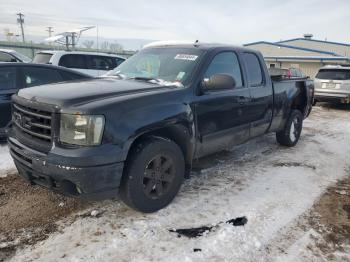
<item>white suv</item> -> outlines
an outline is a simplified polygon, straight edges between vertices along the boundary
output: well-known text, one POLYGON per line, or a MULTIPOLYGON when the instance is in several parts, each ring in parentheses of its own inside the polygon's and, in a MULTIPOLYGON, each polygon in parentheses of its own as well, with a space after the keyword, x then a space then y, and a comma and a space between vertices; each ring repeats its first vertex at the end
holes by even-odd
POLYGON ((315 101, 338 101, 344 103, 350 103, 350 66, 343 66, 337 65, 339 66, 326 66, 321 68, 316 76, 314 80, 315 92, 315 101))
POLYGON ((33 61, 35 63, 50 64, 70 68, 83 73, 96 77, 100 76, 113 69, 123 62, 126 59, 116 55, 104 53, 89 52, 69 51, 41 51, 35 54, 33 61))

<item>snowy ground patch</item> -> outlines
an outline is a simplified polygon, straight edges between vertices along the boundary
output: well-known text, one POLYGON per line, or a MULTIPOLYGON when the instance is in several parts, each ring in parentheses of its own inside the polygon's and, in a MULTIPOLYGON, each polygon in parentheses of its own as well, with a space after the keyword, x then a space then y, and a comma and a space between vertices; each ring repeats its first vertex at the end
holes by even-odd
POLYGON ((15 167, 11 157, 9 153, 9 150, 6 144, 4 143, 5 144, 0 144, 0 177, 3 177, 7 175, 8 171, 13 170, 15 167))
MULTIPOLYGON (((103 213, 98 217, 82 217, 71 223, 60 222, 64 230, 53 234, 46 240, 17 252, 11 261, 64 261, 209 261, 268 261, 277 259, 277 254, 271 255, 267 247, 279 237, 284 228, 293 224, 303 214, 308 211, 324 191, 338 180, 348 176, 350 148, 350 115, 347 111, 316 107, 309 119, 305 121, 301 139, 295 148, 280 147, 275 141, 275 136, 271 134, 255 139, 228 152, 220 153, 203 159, 198 162, 190 180, 186 180, 174 202, 164 209, 154 214, 144 214, 133 211, 119 201, 101 201, 96 208, 103 213), (215 229, 196 238, 180 237, 168 230, 172 229, 198 227, 215 225, 215 229), (223 222, 243 215, 249 220, 245 226, 235 227, 223 222)), ((292 253, 300 250, 291 246, 288 250, 292 253)))

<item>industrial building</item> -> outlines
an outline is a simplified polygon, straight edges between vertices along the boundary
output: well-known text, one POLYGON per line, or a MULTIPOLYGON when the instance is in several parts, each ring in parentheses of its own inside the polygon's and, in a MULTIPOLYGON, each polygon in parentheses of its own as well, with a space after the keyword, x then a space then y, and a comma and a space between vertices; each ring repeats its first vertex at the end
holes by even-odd
POLYGON ((317 74, 319 68, 326 65, 349 64, 350 62, 350 44, 318 40, 313 39, 311 34, 307 34, 302 38, 298 38, 276 42, 270 42, 262 41, 246 44, 245 46, 262 52, 268 67, 288 68, 292 67, 301 69, 304 73, 312 78, 317 74))

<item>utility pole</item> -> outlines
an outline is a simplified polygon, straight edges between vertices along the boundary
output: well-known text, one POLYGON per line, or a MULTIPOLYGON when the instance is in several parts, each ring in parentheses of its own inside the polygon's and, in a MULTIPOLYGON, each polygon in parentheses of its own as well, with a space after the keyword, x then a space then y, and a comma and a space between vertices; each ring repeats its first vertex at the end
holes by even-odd
POLYGON ((17 16, 18 16, 17 21, 17 23, 19 23, 21 28, 22 38, 22 42, 25 43, 24 30, 23 26, 24 22, 24 14, 20 13, 18 13, 17 16))
POLYGON ((54 32, 53 29, 54 28, 50 26, 46 28, 48 29, 46 30, 49 34, 49 37, 51 37, 53 32, 54 32))

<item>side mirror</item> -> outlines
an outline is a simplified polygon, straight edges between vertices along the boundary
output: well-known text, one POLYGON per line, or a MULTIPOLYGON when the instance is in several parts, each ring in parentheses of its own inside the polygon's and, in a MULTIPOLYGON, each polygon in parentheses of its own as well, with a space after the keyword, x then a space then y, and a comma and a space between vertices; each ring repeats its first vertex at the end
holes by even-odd
POLYGON ((219 90, 231 89, 235 88, 236 84, 236 82, 234 78, 230 75, 226 74, 214 74, 216 75, 212 75, 209 79, 204 79, 202 82, 202 87, 203 91, 207 91, 214 90, 212 91, 219 90))

